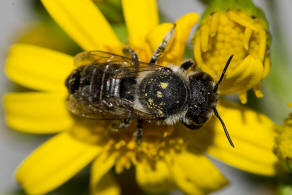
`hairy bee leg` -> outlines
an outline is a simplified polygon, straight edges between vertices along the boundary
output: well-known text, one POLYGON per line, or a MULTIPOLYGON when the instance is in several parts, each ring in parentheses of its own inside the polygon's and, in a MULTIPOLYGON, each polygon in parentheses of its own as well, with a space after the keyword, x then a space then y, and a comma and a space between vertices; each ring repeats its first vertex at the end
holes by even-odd
POLYGON ((199 125, 189 124, 184 121, 182 121, 183 125, 184 125, 191 130, 197 130, 201 128, 202 126, 203 125, 199 125))
POLYGON ((130 54, 133 62, 134 67, 138 70, 139 68, 139 61, 137 53, 135 51, 128 47, 124 47, 126 48, 123 48, 123 52, 126 54, 130 54))
POLYGON ((139 146, 140 146, 142 140, 143 134, 143 120, 139 119, 137 121, 136 139, 136 145, 139 146))
POLYGON ((119 124, 112 124, 112 129, 117 131, 125 128, 129 126, 131 122, 131 119, 125 119, 119 124))
POLYGON ((151 64, 155 64, 157 61, 159 57, 165 50, 167 46, 174 34, 176 25, 174 22, 172 29, 168 32, 159 46, 155 51, 149 63, 151 64))
POLYGON ((103 105, 109 110, 112 110, 114 108, 113 104, 109 101, 105 100, 102 100, 103 105))
POLYGON ((195 62, 192 60, 188 60, 184 62, 180 65, 181 70, 182 69, 185 70, 185 71, 189 69, 190 67, 195 66, 195 62))

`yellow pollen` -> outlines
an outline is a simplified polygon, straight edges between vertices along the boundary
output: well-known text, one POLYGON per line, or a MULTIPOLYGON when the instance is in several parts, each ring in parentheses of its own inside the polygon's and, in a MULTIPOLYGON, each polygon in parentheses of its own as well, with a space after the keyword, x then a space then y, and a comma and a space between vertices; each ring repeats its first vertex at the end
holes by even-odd
POLYGON ((163 96, 161 91, 157 91, 157 96, 158 98, 162 98, 163 96))
MULTIPOLYGON (((179 131, 176 131, 173 126, 159 125, 155 123, 145 123, 143 129, 143 136, 141 144, 138 148, 136 142, 135 134, 136 130, 136 123, 134 122, 130 126, 118 132, 109 131, 109 130, 100 131, 98 137, 103 137, 106 142, 104 146, 104 150, 116 153, 117 156, 115 165, 115 169, 116 173, 120 173, 125 170, 129 169, 144 160, 157 160, 163 158, 167 155, 173 150, 179 151, 183 149, 185 145, 188 141, 190 136, 179 131)), ((84 129, 85 132, 92 132, 92 134, 86 134, 86 137, 94 137, 94 133, 88 129, 84 129)), ((157 109, 157 113, 163 114, 163 110, 157 109)), ((107 123, 108 128, 111 128, 111 123, 107 123)), ((95 141, 100 142, 99 139, 95 141)))
POLYGON ((153 103, 153 101, 150 97, 148 100, 149 103, 153 103))
POLYGON ((163 89, 166 89, 169 83, 161 82, 160 85, 163 89))

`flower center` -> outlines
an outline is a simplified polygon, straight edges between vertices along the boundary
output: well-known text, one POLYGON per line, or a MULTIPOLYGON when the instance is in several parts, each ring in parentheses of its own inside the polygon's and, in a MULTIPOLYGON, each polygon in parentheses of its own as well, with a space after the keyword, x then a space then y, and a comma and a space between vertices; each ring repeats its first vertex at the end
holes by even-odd
POLYGON ((209 21, 215 20, 215 18, 219 20, 215 33, 212 33, 212 29, 208 29, 210 31, 201 36, 209 36, 208 42, 205 47, 202 43, 202 57, 205 62, 210 67, 214 68, 214 72, 220 72, 223 68, 225 64, 226 60, 232 53, 234 56, 229 69, 230 73, 247 55, 252 55, 257 58, 263 59, 265 50, 265 45, 263 45, 265 42, 261 36, 261 26, 258 20, 254 20, 249 16, 243 12, 228 11, 219 13, 209 16, 209 21), (240 16, 236 18, 232 17, 233 15, 240 16))
POLYGON ((135 138, 136 126, 136 121, 133 121, 129 127, 117 131, 112 129, 112 124, 117 122, 83 120, 79 120, 75 125, 80 125, 78 132, 73 130, 72 133, 76 138, 84 142, 88 142, 90 144, 95 144, 102 147, 109 152, 116 152, 118 156, 116 164, 116 170, 118 174, 125 169, 129 169, 131 165, 143 160, 157 160, 163 158, 167 154, 173 151, 180 151, 185 146, 189 136, 184 135, 184 130, 178 129, 174 126, 157 125, 156 122, 148 122, 144 121, 143 126, 143 135, 141 144, 137 147, 135 138))

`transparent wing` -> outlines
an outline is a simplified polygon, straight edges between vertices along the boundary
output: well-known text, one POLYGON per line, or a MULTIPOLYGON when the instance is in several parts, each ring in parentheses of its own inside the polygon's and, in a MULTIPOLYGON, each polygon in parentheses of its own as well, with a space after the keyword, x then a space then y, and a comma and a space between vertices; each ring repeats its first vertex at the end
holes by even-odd
POLYGON ((139 61, 139 65, 138 67, 134 66, 132 59, 128 57, 115 54, 109 52, 94 50, 95 51, 90 51, 82 52, 76 55, 74 59, 74 63, 77 67, 86 65, 99 64, 117 64, 121 65, 120 72, 119 70, 120 73, 115 75, 117 79, 118 78, 129 77, 135 76, 140 72, 151 71, 155 71, 162 68, 166 68, 165 67, 158 65, 154 65, 147 63, 139 61))
POLYGON ((154 120, 156 116, 133 108, 134 106, 130 104, 132 103, 127 102, 127 106, 126 107, 124 103, 122 103, 120 99, 116 99, 116 101, 111 101, 113 104, 113 108, 109 109, 102 104, 90 104, 83 102, 77 100, 74 96, 75 95, 70 95, 67 100, 67 107, 71 113, 77 116, 84 118, 100 120, 119 120, 131 118, 136 119, 154 120))
MULTIPOLYGON (((139 73, 147 71, 156 71, 160 69, 165 67, 151 64, 139 61, 139 66, 135 66, 131 58, 124 56, 117 55, 112 53, 101 51, 87 51, 79 54, 75 57, 74 62, 77 67, 89 65, 93 65, 97 66, 103 64, 107 64, 108 65, 107 69, 102 69, 107 75, 107 80, 114 79, 124 79, 129 78, 135 80, 139 74, 139 73)), ((89 103, 80 101, 74 97, 78 97, 78 95, 74 96, 74 95, 70 95, 67 102, 69 111, 74 114, 82 117, 91 119, 110 120, 116 120, 130 118, 138 118, 148 120, 153 120, 156 118, 155 115, 145 112, 144 111, 134 107, 133 102, 124 102, 127 100, 123 100, 116 97, 111 97, 112 108, 108 109, 103 103, 89 103)))
POLYGON ((131 59, 127 57, 118 55, 108 52, 94 50, 92 51, 88 51, 82 52, 76 55, 74 59, 74 62, 75 66, 79 67, 79 66, 95 64, 114 63, 123 63, 128 66, 134 65, 131 59))

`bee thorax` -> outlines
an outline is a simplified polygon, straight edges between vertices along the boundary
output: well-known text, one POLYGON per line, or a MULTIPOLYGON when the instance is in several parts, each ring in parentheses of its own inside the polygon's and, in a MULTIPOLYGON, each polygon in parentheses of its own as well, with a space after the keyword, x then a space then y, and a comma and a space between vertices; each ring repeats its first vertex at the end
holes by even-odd
POLYGON ((154 72, 148 74, 140 83, 138 91, 139 96, 139 100, 148 112, 154 113, 158 118, 165 119, 171 116, 176 115, 181 112, 185 109, 188 96, 188 90, 187 86, 186 81, 177 74, 168 68, 162 68, 161 70, 154 72))

